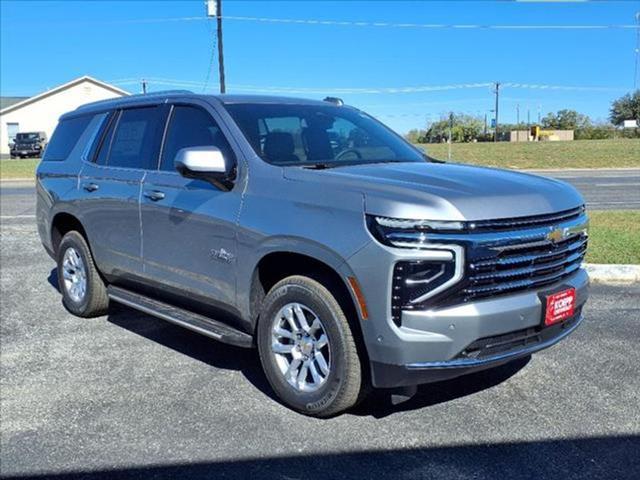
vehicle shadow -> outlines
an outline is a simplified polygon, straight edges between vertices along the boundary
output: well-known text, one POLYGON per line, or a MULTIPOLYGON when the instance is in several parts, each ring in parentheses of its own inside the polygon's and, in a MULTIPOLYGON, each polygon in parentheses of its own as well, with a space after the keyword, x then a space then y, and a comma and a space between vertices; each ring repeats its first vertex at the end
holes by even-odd
POLYGON ((498 385, 512 377, 527 365, 532 357, 528 356, 494 368, 466 375, 452 379, 418 386, 417 392, 409 399, 396 405, 392 402, 390 390, 375 390, 360 404, 355 407, 350 413, 359 416, 372 416, 376 418, 383 418, 398 412, 416 410, 451 401, 486 390, 498 385))
MULTIPOLYGON (((109 309, 107 320, 120 327, 215 368, 238 371, 258 390, 273 401, 280 402, 272 390, 262 370, 257 350, 240 348, 222 343, 125 306, 113 303, 109 309)), ((391 390, 375 390, 360 404, 345 414, 366 417, 382 418, 404 411, 416 410, 451 401, 489 389, 509 379, 521 370, 530 360, 530 356, 495 368, 444 381, 419 386, 415 395, 402 403, 393 404, 391 390)), ((54 289, 59 290, 56 269, 52 269, 47 280, 54 289)))
POLYGON ((45 480, 163 479, 207 480, 221 478, 239 478, 256 480, 289 479, 321 480, 364 479, 423 479, 427 478, 493 480, 500 478, 516 480, 542 479, 555 480, 607 479, 618 480, 637 480, 640 467, 640 458, 637 454, 640 444, 640 436, 633 434, 590 437, 546 438, 538 440, 515 441, 426 446, 407 448, 353 450, 347 446, 342 452, 309 452, 274 456, 270 455, 252 458, 235 457, 187 462, 169 462, 163 464, 119 465, 109 468, 60 471, 27 474, 13 473, 2 478, 15 480, 45 480))
MULTIPOLYGON (((245 349, 221 343, 196 333, 121 305, 111 305, 107 321, 213 367, 238 371, 261 392, 272 400, 279 402, 268 383, 261 367, 257 349, 245 349)), ((397 412, 420 409, 473 394, 500 384, 514 375, 528 363, 529 358, 524 358, 496 368, 454 379, 421 386, 412 398, 400 404, 393 404, 390 390, 376 390, 364 401, 346 414, 382 418, 397 412)))
POLYGON ((273 400, 277 401, 261 369, 257 349, 247 349, 226 344, 212 339, 184 328, 143 313, 129 307, 112 302, 109 308, 107 320, 112 323, 131 332, 146 338, 198 361, 219 369, 238 371, 261 392, 273 400))

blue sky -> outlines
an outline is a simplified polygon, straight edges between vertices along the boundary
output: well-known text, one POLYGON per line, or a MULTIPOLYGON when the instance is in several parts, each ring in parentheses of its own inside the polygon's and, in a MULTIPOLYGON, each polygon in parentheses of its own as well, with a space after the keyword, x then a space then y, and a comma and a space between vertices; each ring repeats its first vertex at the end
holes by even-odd
MULTIPOLYGON (((339 91, 345 101, 368 111, 402 133, 452 111, 482 116, 493 108, 492 87, 436 88, 503 81, 500 121, 516 121, 516 105, 520 104, 520 118, 525 121, 528 109, 534 122, 538 114, 569 107, 605 120, 611 100, 633 89, 636 29, 618 27, 634 25, 640 1, 560 2, 503 2, 477 1, 455 2, 310 2, 256 2, 224 0, 224 39, 228 92, 242 93, 263 89, 316 98, 339 91), (543 25, 582 26, 593 25, 617 27, 593 29, 435 28, 396 25, 412 24, 520 26, 543 25), (397 26, 273 23, 236 17, 387 23, 397 26), (512 84, 588 87, 593 89, 516 88, 512 84), (395 93, 390 89, 412 87, 413 91, 395 93)), ((204 1, 94 1, 42 2, 0 1, 0 94, 5 95, 32 95, 85 74, 116 84, 134 93, 140 92, 140 78, 149 78, 150 89, 185 88, 202 92, 212 56, 213 23, 205 18, 204 1)), ((217 89, 217 65, 213 68, 206 91, 217 89)))

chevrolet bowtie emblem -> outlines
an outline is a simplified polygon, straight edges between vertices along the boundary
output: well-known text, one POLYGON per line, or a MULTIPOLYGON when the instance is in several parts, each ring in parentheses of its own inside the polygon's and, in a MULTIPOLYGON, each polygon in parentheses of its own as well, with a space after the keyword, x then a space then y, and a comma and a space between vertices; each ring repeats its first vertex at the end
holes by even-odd
POLYGON ((546 237, 547 239, 548 240, 554 243, 557 243, 563 240, 569 236, 569 229, 567 228, 555 228, 548 233, 546 237))

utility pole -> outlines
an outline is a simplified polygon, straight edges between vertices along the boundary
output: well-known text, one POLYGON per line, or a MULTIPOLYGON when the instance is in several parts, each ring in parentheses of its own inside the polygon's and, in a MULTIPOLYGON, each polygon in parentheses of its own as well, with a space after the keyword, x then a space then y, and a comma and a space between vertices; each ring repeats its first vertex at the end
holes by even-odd
POLYGON ((496 82, 495 85, 495 124, 494 143, 498 141, 499 127, 499 94, 500 82, 496 82))
POLYGON ((142 93, 145 94, 147 93, 147 81, 144 79, 142 79, 142 93))
POLYGON ((531 128, 530 127, 530 110, 528 107, 527 112, 527 141, 529 141, 531 128))
POLYGON ((450 162, 451 158, 451 152, 452 134, 452 130, 454 118, 452 113, 451 111, 449 115, 449 119, 448 146, 448 159, 450 162))
POLYGON ((484 118, 484 134, 486 137, 487 133, 487 114, 485 111, 484 118))
POLYGON ((635 54, 636 58, 635 58, 634 81, 634 91, 637 87, 638 77, 638 73, 640 57, 640 11, 636 13, 637 30, 637 34, 635 54))
POLYGON ((216 17, 217 25, 217 39, 218 61, 219 70, 220 92, 223 95, 226 91, 224 66, 223 43, 222 20, 222 0, 207 0, 206 4, 207 8, 207 17, 216 17))
POLYGON ((537 125, 540 126, 541 120, 541 106, 539 103, 537 113, 537 125))
POLYGON ((519 143, 520 139, 520 111, 519 102, 516 106, 516 118, 517 116, 516 129, 517 140, 519 143))

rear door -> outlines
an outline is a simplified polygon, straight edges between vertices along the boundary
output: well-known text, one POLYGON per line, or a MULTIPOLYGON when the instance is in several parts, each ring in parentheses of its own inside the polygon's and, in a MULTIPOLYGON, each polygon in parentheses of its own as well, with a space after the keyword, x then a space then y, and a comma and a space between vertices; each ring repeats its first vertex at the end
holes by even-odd
POLYGON ((80 187, 83 197, 81 204, 82 220, 88 235, 94 256, 100 269, 104 274, 115 276, 123 280, 140 276, 142 272, 140 211, 139 206, 142 179, 148 170, 156 168, 161 137, 163 108, 158 105, 124 109, 113 112, 109 123, 99 143, 92 162, 85 163, 80 176, 80 187))
POLYGON ((207 110, 204 106, 193 104, 176 104, 171 107, 158 171, 149 173, 144 180, 142 192, 141 207, 143 239, 143 252, 145 275, 160 288, 178 296, 225 308, 235 305, 236 220, 240 206, 241 190, 237 185, 229 191, 223 190, 206 181, 184 178, 175 170, 174 161, 177 152, 183 148, 197 146, 217 146, 228 161, 235 162, 235 155, 213 111, 207 110))

